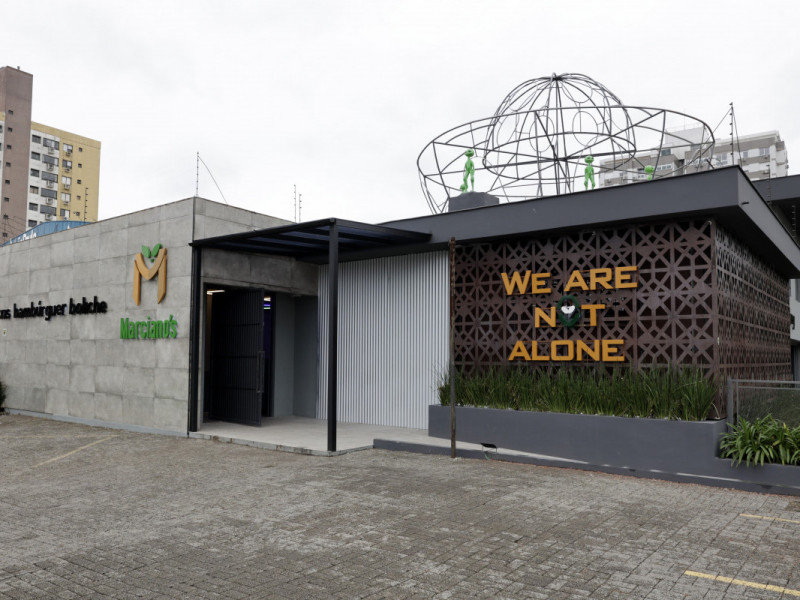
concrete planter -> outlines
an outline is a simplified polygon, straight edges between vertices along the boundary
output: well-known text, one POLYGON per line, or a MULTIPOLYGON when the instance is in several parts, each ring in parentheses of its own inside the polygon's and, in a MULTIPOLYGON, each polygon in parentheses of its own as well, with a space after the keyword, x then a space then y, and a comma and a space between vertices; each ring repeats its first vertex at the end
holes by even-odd
MULTIPOLYGON (((519 411, 464 407, 456 407, 457 441, 494 444, 500 449, 521 451, 588 463, 592 465, 640 470, 656 470, 679 473, 698 465, 698 461, 709 464, 717 456, 719 438, 726 426, 724 421, 690 422, 605 416, 519 411)), ((429 409, 429 436, 443 438, 450 437, 450 409, 446 406, 431 405, 429 409)))
MULTIPOLYGON (((731 466, 731 460, 718 458, 719 437, 727 430, 725 421, 690 422, 588 415, 581 415, 457 407, 456 412, 457 441, 494 444, 498 449, 499 456, 506 460, 606 472, 772 493, 800 495, 800 467, 770 464, 757 467, 731 466), (509 450, 521 451, 541 456, 512 455, 509 450)), ((429 436, 450 439, 450 407, 435 405, 429 407, 429 436)), ((460 452, 465 456, 481 456, 480 452, 468 450, 460 452)))

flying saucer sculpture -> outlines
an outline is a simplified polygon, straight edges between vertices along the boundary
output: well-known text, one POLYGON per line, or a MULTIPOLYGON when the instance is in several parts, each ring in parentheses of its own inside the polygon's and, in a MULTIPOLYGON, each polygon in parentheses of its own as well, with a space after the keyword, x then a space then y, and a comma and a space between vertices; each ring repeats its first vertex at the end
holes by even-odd
POLYGON ((582 74, 553 75, 524 82, 509 93, 492 116, 460 125, 438 136, 423 149, 417 161, 423 191, 434 214, 448 211, 451 198, 460 195, 465 179, 465 152, 472 148, 476 188, 508 201, 563 194, 584 189, 588 179, 587 166, 592 167, 591 176, 599 175, 600 186, 638 181, 708 169, 714 144, 713 133, 705 122, 682 113, 656 108, 628 106, 601 84, 582 74))

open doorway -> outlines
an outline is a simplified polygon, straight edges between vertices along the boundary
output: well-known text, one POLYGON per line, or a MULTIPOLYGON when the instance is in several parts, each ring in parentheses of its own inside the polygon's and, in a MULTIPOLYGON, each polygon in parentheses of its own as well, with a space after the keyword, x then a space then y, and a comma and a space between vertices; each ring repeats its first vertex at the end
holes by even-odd
POLYGON ((225 287, 207 288, 206 303, 206 326, 204 416, 209 419, 257 426, 261 425, 262 417, 268 417, 273 415, 274 313, 274 294, 267 293, 261 289, 252 289, 225 287))

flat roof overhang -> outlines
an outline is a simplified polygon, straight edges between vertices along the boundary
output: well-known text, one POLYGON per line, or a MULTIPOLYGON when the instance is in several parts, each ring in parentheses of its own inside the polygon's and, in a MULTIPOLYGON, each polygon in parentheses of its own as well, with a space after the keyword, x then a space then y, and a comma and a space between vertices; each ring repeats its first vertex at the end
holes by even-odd
POLYGON ((320 220, 197 240, 190 244, 195 247, 261 254, 285 256, 316 264, 328 264, 331 235, 335 228, 338 244, 339 260, 346 260, 351 256, 362 256, 366 254, 380 254, 396 247, 413 246, 429 242, 431 237, 429 233, 416 231, 407 231, 392 227, 369 224, 333 218, 320 220))
MULTIPOLYGON (((429 247, 444 248, 451 236, 461 243, 523 237, 631 223, 702 218, 713 218, 737 237, 748 244, 757 255, 788 278, 800 278, 800 250, 787 226, 785 216, 766 201, 738 166, 722 169, 625 185, 484 207, 455 212, 388 222, 381 225, 431 233, 429 247)), ((793 187, 800 188, 800 180, 793 187)))

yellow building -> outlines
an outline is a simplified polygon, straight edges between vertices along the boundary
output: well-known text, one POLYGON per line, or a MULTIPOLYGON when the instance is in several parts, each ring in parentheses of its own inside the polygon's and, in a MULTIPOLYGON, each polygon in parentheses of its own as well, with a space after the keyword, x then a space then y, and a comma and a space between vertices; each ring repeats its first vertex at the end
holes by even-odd
POLYGON ((42 223, 60 220, 94 221, 98 219, 99 190, 100 142, 80 135, 31 121, 32 97, 32 75, 11 67, 1 67, 0 72, 0 163, 2 170, 0 181, 0 245, 42 223))
POLYGON ((38 215, 31 209, 31 205, 52 200, 51 206, 56 209, 56 214, 51 213, 51 220, 66 220, 97 221, 98 212, 99 173, 101 142, 42 124, 31 122, 31 146, 28 217, 30 226, 35 219, 41 222, 41 216, 41 203, 38 215), (53 190, 49 193, 41 194, 44 190, 53 190), (40 157, 38 166, 37 163, 36 155, 40 157), (39 171, 38 182, 35 173, 39 171))

